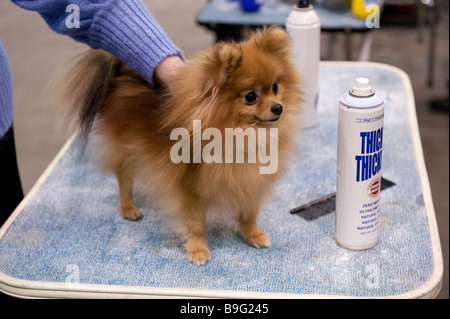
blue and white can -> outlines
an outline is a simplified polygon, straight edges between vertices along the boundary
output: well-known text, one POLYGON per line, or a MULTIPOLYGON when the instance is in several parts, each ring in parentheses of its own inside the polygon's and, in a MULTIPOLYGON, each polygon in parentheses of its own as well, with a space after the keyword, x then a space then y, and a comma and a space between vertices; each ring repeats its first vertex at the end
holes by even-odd
POLYGON ((382 155, 384 112, 384 100, 372 90, 368 78, 357 78, 354 87, 340 96, 339 110, 337 176, 336 211, 336 221, 335 238, 337 243, 345 248, 357 250, 372 248, 378 241, 378 233, 379 221, 378 216, 380 205, 382 155))

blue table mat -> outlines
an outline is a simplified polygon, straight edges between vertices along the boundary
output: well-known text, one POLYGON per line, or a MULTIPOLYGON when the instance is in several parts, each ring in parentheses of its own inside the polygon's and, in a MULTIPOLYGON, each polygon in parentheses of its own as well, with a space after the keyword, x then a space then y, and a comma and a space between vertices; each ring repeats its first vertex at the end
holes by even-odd
POLYGON ((293 159, 289 174, 277 184, 272 197, 263 208, 258 220, 260 228, 271 235, 272 245, 265 249, 256 249, 246 244, 239 234, 236 224, 210 218, 207 235, 213 259, 199 268, 188 261, 182 243, 144 194, 137 192, 137 204, 144 216, 140 221, 127 221, 120 216, 118 189, 115 177, 103 174, 88 153, 80 160, 75 146, 71 145, 41 186, 16 218, 0 240, 0 272, 12 277, 37 282, 67 282, 76 266, 79 283, 94 285, 115 285, 131 287, 154 287, 199 289, 209 291, 234 291, 294 294, 298 296, 310 295, 375 297, 400 295, 413 291, 425 283, 433 273, 433 255, 421 184, 411 136, 405 84, 399 74, 389 69, 355 64, 344 66, 324 64, 320 70, 320 124, 316 127, 304 130, 300 136, 300 156, 293 159), (382 176, 397 184, 381 193, 379 243, 372 249, 361 251, 348 250, 337 245, 334 239, 334 212, 309 221, 298 215, 289 214, 290 209, 336 191, 337 116, 339 95, 349 89, 358 76, 370 77, 373 88, 385 99, 385 116, 382 176))

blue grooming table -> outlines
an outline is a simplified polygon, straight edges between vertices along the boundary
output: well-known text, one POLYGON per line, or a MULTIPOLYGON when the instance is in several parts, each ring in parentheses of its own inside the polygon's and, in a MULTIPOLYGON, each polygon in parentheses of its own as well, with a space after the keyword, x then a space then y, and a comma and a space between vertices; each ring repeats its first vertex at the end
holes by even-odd
POLYGON ((235 224, 210 217, 207 235, 213 259, 199 268, 188 261, 182 243, 171 230, 168 223, 140 190, 136 189, 137 203, 145 216, 139 221, 127 221, 120 216, 117 182, 113 176, 102 174, 88 152, 81 159, 70 139, 23 201, 0 230, 0 290, 8 294, 24 297, 83 297, 87 298, 124 297, 332 298, 352 297, 363 298, 427 298, 435 296, 440 290, 443 271, 442 255, 428 179, 423 157, 412 90, 408 76, 401 70, 384 64, 347 62, 322 62, 320 70, 320 124, 315 128, 304 130, 300 136, 300 156, 294 158, 288 175, 276 185, 273 195, 264 206, 259 219, 260 228, 272 235, 272 245, 265 249, 256 249, 246 244, 239 234, 235 224), (289 210, 335 191, 338 101, 340 94, 347 90, 358 76, 370 77, 373 88, 386 100, 382 176, 396 184, 381 193, 379 243, 372 249, 361 251, 348 250, 337 245, 334 239, 334 211, 308 218, 290 214, 289 210))

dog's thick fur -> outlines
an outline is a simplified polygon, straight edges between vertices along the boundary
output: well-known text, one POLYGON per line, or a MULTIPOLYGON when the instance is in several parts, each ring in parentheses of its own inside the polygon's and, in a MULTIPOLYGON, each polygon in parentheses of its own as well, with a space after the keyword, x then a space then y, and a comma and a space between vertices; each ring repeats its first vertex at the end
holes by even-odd
POLYGON ((117 175, 120 197, 120 211, 124 218, 135 220, 142 215, 134 203, 132 187, 137 176, 164 199, 164 210, 178 218, 178 227, 182 236, 187 242, 185 246, 189 260, 198 265, 205 263, 211 257, 206 238, 206 211, 211 208, 233 212, 239 223, 242 236, 251 246, 266 247, 270 245, 270 236, 258 228, 256 221, 263 200, 269 196, 273 183, 285 170, 294 147, 294 139, 299 122, 297 111, 300 98, 298 75, 291 61, 289 40, 282 28, 272 27, 253 34, 249 40, 239 43, 220 43, 199 55, 178 72, 176 80, 168 86, 154 89, 139 75, 108 52, 100 50, 90 50, 65 77, 66 93, 65 104, 70 103, 70 112, 76 120, 82 138, 86 138, 90 131, 100 136, 103 145, 101 157, 105 170, 117 175), (186 128, 193 135, 193 120, 201 120, 202 128, 214 127, 224 133, 226 128, 278 128, 278 169, 275 174, 261 175, 259 171, 260 163, 173 163, 170 158, 170 150, 177 141, 171 141, 169 137, 174 128, 186 128), (249 90, 258 93, 258 101, 250 104, 244 99, 249 90), (277 120, 271 109, 274 104, 282 105, 283 111, 277 120), (277 83, 278 91, 273 90, 273 83, 277 83))

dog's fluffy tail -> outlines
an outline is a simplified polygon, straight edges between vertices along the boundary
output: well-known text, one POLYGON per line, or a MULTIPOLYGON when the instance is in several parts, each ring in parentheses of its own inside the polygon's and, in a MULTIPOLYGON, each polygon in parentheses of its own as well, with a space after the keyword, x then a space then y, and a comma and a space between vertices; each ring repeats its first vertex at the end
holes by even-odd
POLYGON ((90 50, 82 56, 63 78, 60 83, 62 94, 61 102, 60 106, 67 110, 68 119, 75 125, 79 135, 85 142, 91 130, 96 116, 100 112, 101 112, 108 89, 108 83, 115 75, 120 62, 115 56, 108 52, 103 50, 90 50))

